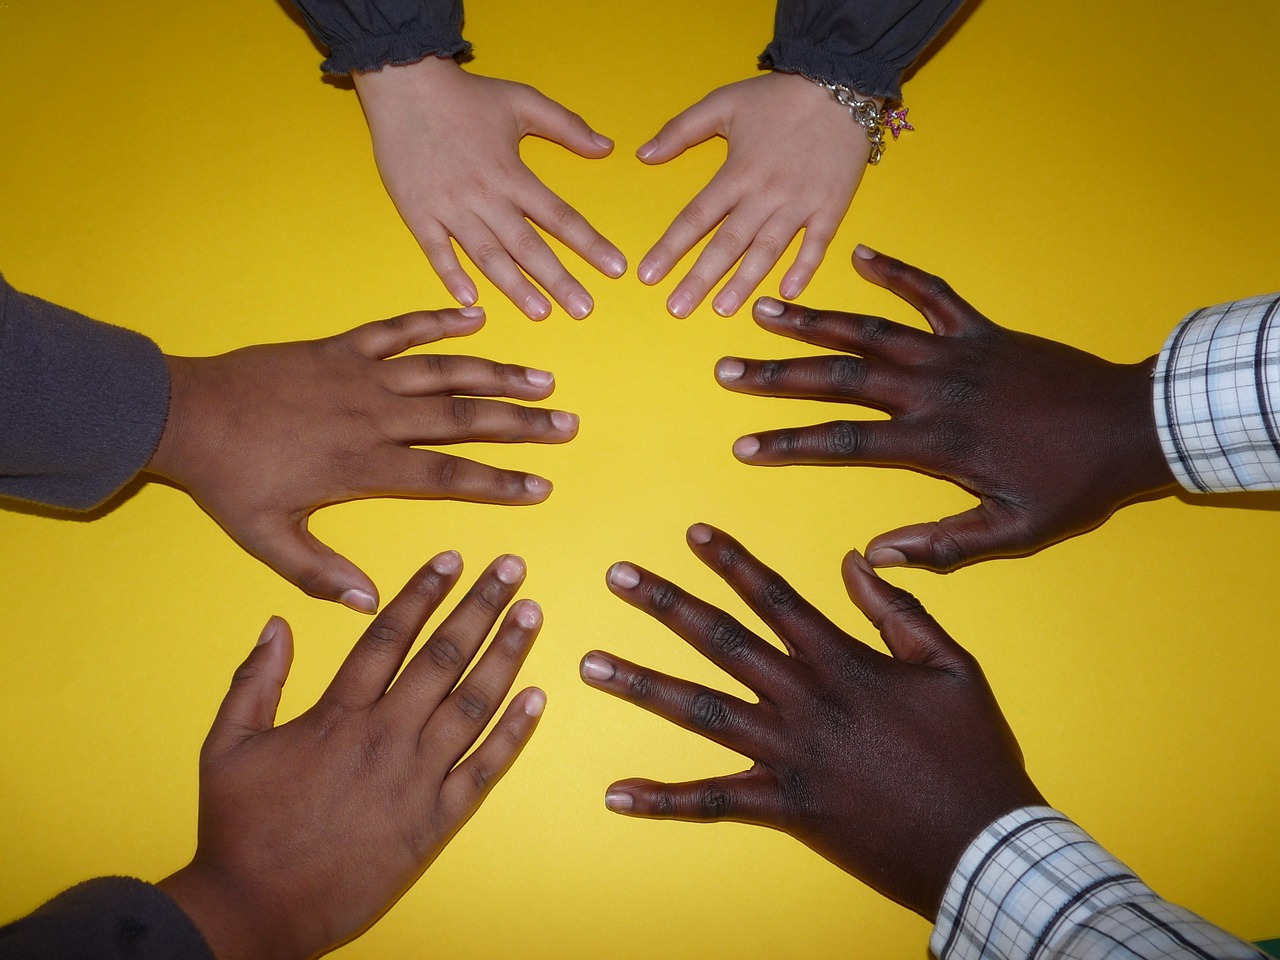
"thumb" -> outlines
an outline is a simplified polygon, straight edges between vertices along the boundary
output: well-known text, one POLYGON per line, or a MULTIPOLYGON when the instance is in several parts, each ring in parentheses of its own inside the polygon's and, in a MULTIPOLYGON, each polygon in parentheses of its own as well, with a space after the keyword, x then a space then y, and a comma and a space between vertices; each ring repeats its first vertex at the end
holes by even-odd
POLYGON ((525 132, 558 143, 579 155, 591 158, 601 158, 608 155, 613 149, 613 141, 596 131, 580 116, 533 88, 527 88, 524 97, 518 106, 525 132))
POLYGON ((292 633, 288 623, 275 615, 268 620, 253 650, 232 676, 230 688, 222 701, 203 748, 206 754, 218 755, 273 727, 283 685, 289 673, 293 651, 292 633))
POLYGON ((947 633, 912 594, 883 580, 858 551, 850 551, 843 562, 842 573, 849 596, 879 632, 894 659, 942 670, 956 670, 969 663, 969 655, 947 633))
POLYGON ((264 527, 260 534, 243 544, 248 550, 287 580, 311 596, 341 603, 354 610, 368 614, 376 613, 379 604, 377 588, 369 577, 350 561, 321 542, 308 530, 306 518, 293 522, 280 516, 264 527))
POLYGON ((724 132, 724 120, 720 106, 720 99, 714 92, 679 114, 664 125, 655 137, 638 148, 636 156, 643 162, 653 164, 666 162, 678 156, 689 148, 724 132))
POLYGON ((866 546, 866 557, 874 567, 906 565, 941 572, 948 572, 985 559, 1023 555, 1030 552, 1024 530, 1008 513, 1009 508, 995 501, 988 500, 969 510, 937 521, 904 526, 877 536, 866 546))

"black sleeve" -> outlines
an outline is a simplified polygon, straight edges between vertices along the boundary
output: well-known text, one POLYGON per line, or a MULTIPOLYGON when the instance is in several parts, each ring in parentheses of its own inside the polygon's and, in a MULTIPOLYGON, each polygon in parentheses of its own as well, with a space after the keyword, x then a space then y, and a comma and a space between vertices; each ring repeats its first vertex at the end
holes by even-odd
POLYGON ((778 0, 773 39, 759 59, 763 66, 848 86, 867 96, 881 96, 894 101, 901 99, 901 75, 959 8, 965 0, 778 0))
POLYGON ((455 57, 469 53, 472 46, 462 38, 463 10, 462 0, 293 0, 315 37, 329 49, 330 55, 320 66, 325 73, 336 74, 376 70, 383 66, 416 62, 428 56, 455 57))
POLYGON ((112 877, 86 881, 66 891, 23 918, 0 928, 0 956, 8 960, 214 960, 213 954, 197 928, 175 902, 157 888, 134 878, 112 877))
POLYGON ((164 427, 169 405, 169 381, 165 359, 157 346, 141 334, 91 320, 81 314, 15 291, 0 275, 0 495, 76 510, 88 510, 106 500, 139 472, 153 455, 164 427))

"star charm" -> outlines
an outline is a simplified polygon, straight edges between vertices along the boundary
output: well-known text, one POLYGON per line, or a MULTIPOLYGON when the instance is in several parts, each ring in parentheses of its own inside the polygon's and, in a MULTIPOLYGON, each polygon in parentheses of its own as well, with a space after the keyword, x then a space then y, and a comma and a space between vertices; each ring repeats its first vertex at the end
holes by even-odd
POLYGON ((904 107, 893 111, 889 115, 886 124, 891 132, 896 141, 902 132, 914 131, 914 126, 907 121, 907 116, 909 108, 904 107))

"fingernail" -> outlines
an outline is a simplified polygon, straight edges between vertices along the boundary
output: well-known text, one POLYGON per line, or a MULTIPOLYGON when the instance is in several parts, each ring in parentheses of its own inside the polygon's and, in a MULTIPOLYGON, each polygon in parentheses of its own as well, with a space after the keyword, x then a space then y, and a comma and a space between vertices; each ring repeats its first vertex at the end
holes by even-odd
POLYGON ((636 272, 640 280, 647 285, 655 283, 659 278, 659 271, 656 265, 648 261, 642 261, 636 272))
POLYGON ((606 793, 605 802, 607 809, 617 812, 621 812, 630 811, 634 805, 634 798, 628 793, 616 790, 611 790, 606 793))
POLYGON ((527 475, 524 480, 523 484, 526 491, 530 494, 540 498, 544 498, 550 494, 552 487, 551 482, 539 476, 527 475))
POLYGON ((539 387, 545 387, 554 383, 554 376, 551 372, 538 369, 527 369, 525 373, 526 380, 532 385, 539 387))
POLYGON ((515 608, 515 619, 520 626, 530 630, 542 623, 542 614, 540 606, 534 601, 525 599, 518 602, 515 608))
POLYGON ((278 633, 282 620, 276 616, 272 616, 266 623, 257 640, 255 646, 262 646, 271 642, 278 633))
POLYGON ((854 252, 854 256, 860 259, 869 260, 874 258, 878 255, 876 251, 860 243, 855 246, 854 252))
POLYGON ((749 458, 755 455, 759 452, 761 445, 759 439, 753 436, 747 436, 738 439, 733 445, 732 449, 735 456, 739 458, 749 458))
POLYGON ((732 315, 740 305, 740 298, 736 293, 725 291, 720 294, 713 303, 713 307, 718 314, 725 317, 732 315))
POLYGON ((611 149, 615 143, 611 139, 599 133, 592 131, 592 138, 596 144, 602 148, 611 149))
POLYGON ((712 538, 713 532, 711 528, 705 524, 697 523, 690 527, 687 533, 688 538, 695 543, 700 544, 706 544, 712 538))
POLYGON ((619 254, 611 254, 604 260, 604 267, 606 274, 615 279, 621 277, 626 271, 627 263, 626 258, 619 254))
POLYGON ((576 319, 583 319, 590 314, 594 306, 592 299, 586 294, 575 293, 568 298, 567 303, 568 312, 576 319))
POLYGON ((907 557, 897 549, 881 547, 870 551, 867 556, 867 560, 875 567, 889 567, 907 564, 907 557))
POLYGON ((657 149, 656 141, 650 140, 639 147, 636 152, 636 156, 640 159, 644 160, 649 158, 657 149))
POLYGON ((484 318, 486 314, 483 307, 476 305, 468 305, 460 309, 459 312, 463 317, 470 319, 484 318))
POLYGON ((535 718, 540 717, 545 709, 547 698, 545 692, 538 688, 532 688, 526 696, 523 707, 525 714, 530 717, 535 718))
POLYGON ((768 297, 761 297, 756 302, 754 311, 757 315, 769 317, 776 317, 781 315, 785 309, 785 305, 776 299, 768 297))
POLYGON ((544 298, 534 295, 529 295, 524 302, 526 315, 535 320, 541 320, 548 316, 551 308, 549 302, 544 298))
POLYGON ((716 376, 719 381, 734 381, 741 378, 745 372, 746 368, 744 363, 740 360, 732 358, 723 358, 716 366, 716 376))
POLYGON ((342 593, 339 598, 341 603, 350 608, 363 613, 372 614, 377 611, 378 603, 376 598, 365 590, 352 588, 342 593))
POLYGON ((858 550, 850 550, 849 555, 853 563, 858 569, 867 574, 872 576, 876 575, 874 569, 863 555, 858 550))
POLYGON ((670 313, 674 316, 682 319, 688 317, 693 309, 693 302, 692 297, 685 293, 677 293, 670 298, 667 305, 670 313))
POLYGON ((430 563, 431 568, 436 572, 442 575, 453 575, 461 569, 462 561, 460 554, 455 550, 450 550, 437 555, 430 563))
POLYGON ((576 430, 579 423, 579 419, 577 415, 563 411, 556 411, 551 414, 550 419, 557 430, 564 432, 568 432, 576 430))
POLYGON ((637 570, 629 564, 622 562, 618 562, 611 567, 608 573, 608 579, 611 584, 623 589, 634 588, 640 581, 640 576, 637 570))
POLYGON ((467 306, 474 305, 479 295, 473 286, 463 286, 458 289, 454 295, 457 300, 467 306))
POLYGON ((524 577, 526 568, 523 559, 513 555, 507 555, 501 559, 496 568, 495 573, 498 580, 507 585, 513 585, 519 583, 524 577))
POLYGON ((793 299, 799 295, 803 289, 801 281, 798 278, 792 277, 785 278, 780 286, 780 293, 782 297, 789 300, 793 299))
POLYGON ((606 659, 593 653, 585 656, 580 665, 580 672, 582 677, 589 680, 606 681, 612 678, 615 673, 614 666, 606 659))

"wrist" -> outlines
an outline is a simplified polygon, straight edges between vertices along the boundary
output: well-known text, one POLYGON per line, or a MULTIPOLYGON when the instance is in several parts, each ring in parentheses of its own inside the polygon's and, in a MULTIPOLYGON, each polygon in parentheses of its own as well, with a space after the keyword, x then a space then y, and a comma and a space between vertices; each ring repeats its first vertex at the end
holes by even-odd
POLYGON ((168 411, 159 441, 143 472, 168 480, 184 487, 182 478, 190 472, 184 466, 191 458, 191 450, 194 440, 191 410, 196 403, 195 396, 196 368, 191 365, 200 363, 198 359, 164 355, 169 376, 170 392, 168 411))
POLYGON ((402 95, 422 93, 466 74, 453 58, 434 55, 429 55, 414 63, 382 66, 379 70, 352 73, 353 82, 362 102, 367 105, 368 98, 376 101, 402 95))
POLYGON ((1130 415, 1124 419, 1115 439, 1121 448, 1128 453, 1121 460, 1125 465, 1125 481, 1129 496, 1126 502, 1173 494, 1180 488, 1164 453, 1155 416, 1152 382, 1158 356, 1152 356, 1138 363, 1125 366, 1126 380, 1125 396, 1120 399, 1116 409, 1130 411, 1130 415))
POLYGON ((217 960, 302 960, 312 954, 291 944, 286 924, 278 923, 275 914, 239 888, 235 881, 216 870, 194 861, 155 885, 172 899, 197 928, 217 960))

